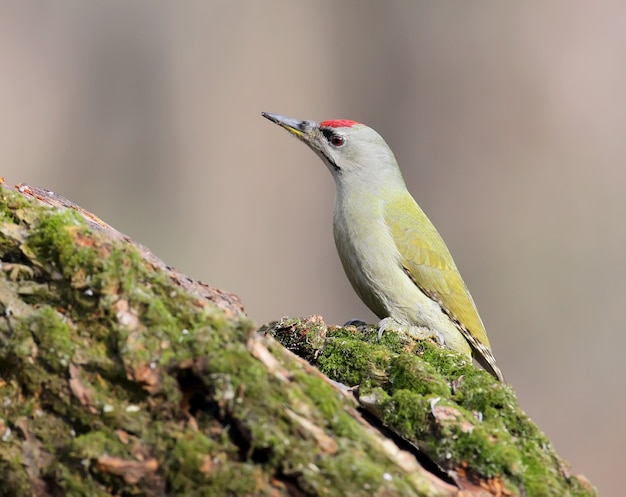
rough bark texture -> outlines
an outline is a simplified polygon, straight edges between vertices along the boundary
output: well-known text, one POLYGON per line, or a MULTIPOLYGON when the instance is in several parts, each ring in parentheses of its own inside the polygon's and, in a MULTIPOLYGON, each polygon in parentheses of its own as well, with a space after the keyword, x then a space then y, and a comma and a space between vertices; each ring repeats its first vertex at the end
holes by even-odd
POLYGON ((596 495, 593 487, 558 458, 547 439, 517 406, 513 391, 456 354, 387 333, 379 343, 373 330, 327 327, 320 318, 280 321, 257 333, 235 296, 194 281, 166 266, 148 251, 88 213, 53 193, 22 186, 12 189, 1 186, 0 197, 0 496, 170 496, 261 496, 307 496, 596 495))

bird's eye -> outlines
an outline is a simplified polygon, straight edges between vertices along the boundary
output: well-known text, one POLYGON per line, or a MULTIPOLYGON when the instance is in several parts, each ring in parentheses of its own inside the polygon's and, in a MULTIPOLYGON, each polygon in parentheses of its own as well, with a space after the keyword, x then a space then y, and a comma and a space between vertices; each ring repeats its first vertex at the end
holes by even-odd
POLYGON ((330 138, 330 142, 333 146, 338 147, 342 146, 345 142, 345 138, 341 135, 333 134, 330 138))

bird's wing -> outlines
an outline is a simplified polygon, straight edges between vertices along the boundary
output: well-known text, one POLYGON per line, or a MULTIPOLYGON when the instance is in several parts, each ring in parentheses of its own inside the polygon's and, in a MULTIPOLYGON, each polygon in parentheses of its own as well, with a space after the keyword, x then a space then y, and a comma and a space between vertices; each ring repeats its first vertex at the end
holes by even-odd
POLYGON ((471 337, 466 338, 474 350, 484 355, 480 343, 490 349, 489 340, 472 298, 442 238, 427 217, 408 192, 386 204, 385 216, 388 227, 398 249, 405 272, 424 293, 439 303, 446 314, 468 331, 480 344, 472 343, 471 337))

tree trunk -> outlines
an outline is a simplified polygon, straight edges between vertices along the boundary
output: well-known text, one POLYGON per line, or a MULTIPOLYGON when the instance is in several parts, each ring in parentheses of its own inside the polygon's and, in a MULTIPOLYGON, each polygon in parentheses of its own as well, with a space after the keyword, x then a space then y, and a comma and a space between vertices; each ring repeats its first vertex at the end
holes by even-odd
POLYGON ((595 495, 595 490, 583 477, 575 476, 553 450, 548 440, 517 406, 513 390, 477 369, 459 354, 388 333, 378 342, 375 330, 327 327, 319 317, 275 323, 257 332, 236 297, 182 275, 97 218, 51 192, 24 186, 14 188, 0 186, 0 341, 0 496, 310 496, 595 495))

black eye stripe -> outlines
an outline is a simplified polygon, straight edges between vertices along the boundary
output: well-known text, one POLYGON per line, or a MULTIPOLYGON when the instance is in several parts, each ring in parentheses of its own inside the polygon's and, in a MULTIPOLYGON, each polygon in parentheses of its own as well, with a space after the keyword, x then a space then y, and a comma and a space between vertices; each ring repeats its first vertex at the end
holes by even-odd
POLYGON ((334 132, 329 128, 323 128, 321 129, 322 133, 327 140, 328 141, 330 141, 331 137, 334 136, 334 132))

